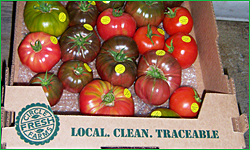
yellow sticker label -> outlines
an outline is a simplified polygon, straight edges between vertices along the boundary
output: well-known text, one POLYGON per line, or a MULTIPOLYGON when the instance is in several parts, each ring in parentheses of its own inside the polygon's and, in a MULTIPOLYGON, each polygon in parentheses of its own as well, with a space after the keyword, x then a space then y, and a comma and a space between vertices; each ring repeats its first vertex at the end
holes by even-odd
POLYGON ((192 103, 191 106, 191 111, 194 113, 198 112, 199 108, 199 105, 196 103, 192 103))
POLYGON ((66 20, 66 14, 63 12, 62 11, 59 15, 59 21, 61 22, 65 22, 66 20))
POLYGON ((57 38, 54 36, 50 36, 50 39, 53 44, 57 44, 58 42, 57 38))
POLYGON ((115 67, 115 72, 121 74, 125 72, 125 66, 121 64, 117 64, 115 67))
POLYGON ((96 5, 95 1, 89 1, 88 2, 92 4, 90 5, 96 5))
POLYGON ((162 115, 161 111, 155 110, 157 111, 153 111, 151 114, 152 117, 161 117, 162 115))
POLYGON ((90 31, 93 31, 93 27, 89 24, 84 24, 84 26, 83 24, 84 28, 90 31))
POLYGON ((132 97, 131 96, 131 93, 126 87, 124 90, 124 96, 128 98, 132 97))
POLYGON ((165 35, 165 33, 163 29, 159 28, 157 30, 160 34, 165 35))
POLYGON ((182 41, 186 42, 187 43, 191 42, 191 38, 188 36, 182 36, 182 41))
POLYGON ((111 20, 112 19, 108 16, 103 16, 101 19, 101 23, 105 25, 109 24, 111 20))
POLYGON ((88 72, 91 72, 92 70, 87 63, 84 63, 84 66, 88 72))
POLYGON ((156 55, 161 56, 163 56, 167 53, 163 50, 157 50, 156 53, 156 55))
POLYGON ((186 16, 182 16, 179 18, 179 22, 183 25, 186 25, 188 22, 189 21, 187 17, 186 16))
POLYGON ((109 1, 103 1, 103 3, 107 4, 111 2, 109 1))

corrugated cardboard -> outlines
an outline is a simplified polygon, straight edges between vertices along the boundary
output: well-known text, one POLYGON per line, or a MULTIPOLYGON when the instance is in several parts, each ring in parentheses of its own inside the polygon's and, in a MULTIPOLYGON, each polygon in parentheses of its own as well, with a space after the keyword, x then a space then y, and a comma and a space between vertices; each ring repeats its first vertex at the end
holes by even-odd
MULTIPOLYGON (((24 141, 17 133, 15 126, 8 127, 4 126, 2 130, 2 139, 1 143, 7 148, 244 148, 245 144, 243 135, 248 129, 248 121, 245 114, 240 115, 238 109, 233 80, 224 75, 220 59, 217 42, 218 36, 217 28, 213 9, 212 2, 189 2, 185 1, 183 5, 190 10, 194 20, 194 27, 191 34, 197 41, 199 51, 199 55, 194 65, 196 71, 197 89, 198 93, 204 97, 200 112, 198 118, 192 119, 186 119, 178 118, 174 119, 166 118, 130 117, 87 116, 76 114, 65 114, 57 112, 56 116, 59 118, 60 124, 57 134, 51 141, 42 145, 32 145, 24 141)), ((17 54, 17 48, 23 37, 23 34, 19 32, 22 27, 23 16, 22 15, 24 2, 17 2, 17 6, 13 55, 13 66, 11 70, 11 83, 5 87, 5 93, 4 110, 11 112, 15 112, 15 117, 17 117, 19 112, 28 105, 35 103, 40 103, 49 105, 41 87, 25 86, 12 86, 17 80, 19 65, 20 63, 17 54)), ((14 117, 10 122, 15 123, 14 117)), ((7 121, 10 118, 3 118, 7 121)))

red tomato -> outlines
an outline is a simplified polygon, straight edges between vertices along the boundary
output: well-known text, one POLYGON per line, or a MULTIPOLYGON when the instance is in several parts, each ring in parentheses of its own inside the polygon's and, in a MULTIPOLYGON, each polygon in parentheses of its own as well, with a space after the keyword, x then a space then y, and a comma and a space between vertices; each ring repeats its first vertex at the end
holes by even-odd
POLYGON ((192 29, 193 25, 193 19, 188 9, 187 9, 183 7, 175 7, 171 9, 169 9, 169 11, 165 16, 163 20, 163 26, 167 34, 172 35, 179 32, 190 33, 192 29))
POLYGON ((30 33, 25 37, 21 43, 18 48, 18 52, 21 63, 26 66, 30 68, 32 71, 37 73, 44 72, 51 70, 54 65, 60 60, 61 54, 60 46, 56 37, 43 32, 33 32, 35 33, 30 33))
POLYGON ((121 10, 108 8, 99 15, 97 21, 97 30, 100 36, 103 40, 106 40, 114 36, 121 35, 130 36, 128 37, 133 37, 134 34, 136 29, 136 23, 133 17, 130 15, 126 13, 125 13, 121 10))
POLYGON ((200 99, 198 94, 197 94, 196 90, 190 87, 180 87, 174 91, 170 98, 169 104, 169 108, 177 113, 182 117, 188 118, 197 117, 197 115, 199 111, 201 103, 202 100, 200 99))
POLYGON ((176 58, 180 65, 181 65, 182 69, 185 69, 189 67, 194 63, 196 59, 198 54, 198 50, 196 42, 192 36, 188 34, 179 32, 171 36, 167 39, 165 43, 164 50, 170 53, 171 53, 172 56, 176 58))
POLYGON ((162 104, 167 101, 169 97, 173 92, 176 89, 180 86, 181 82, 181 72, 182 74, 181 68, 179 64, 174 57, 173 57, 168 53, 167 53, 163 50, 150 50, 140 57, 138 65, 138 77, 140 77, 136 80, 135 87, 135 91, 139 98, 143 100, 146 103, 154 105, 158 105, 162 104))
POLYGON ((93 80, 93 74, 92 70, 88 65, 88 64, 78 60, 72 60, 70 61, 64 62, 60 67, 58 71, 58 77, 62 83, 65 89, 70 92, 75 93, 79 93, 86 84, 93 80))
POLYGON ((143 54, 147 51, 152 50, 156 50, 163 49, 165 40, 165 34, 164 30, 161 29, 156 27, 157 26, 153 26, 147 25, 149 26, 145 26, 138 28, 134 35, 133 39, 134 39, 138 46, 139 51, 142 55, 143 54))
POLYGON ((84 87, 80 94, 79 99, 80 112, 84 114, 93 115, 100 115, 121 116, 133 116, 134 114, 134 104, 132 96, 129 90, 126 88, 119 86, 114 86, 109 83, 110 82, 99 80, 93 80, 84 87))
POLYGON ((57 76, 55 74, 49 73, 45 72, 47 73, 39 73, 32 77, 29 83, 32 87, 33 86, 35 85, 42 86, 43 90, 44 91, 50 105, 51 106, 53 106, 58 103, 63 93, 63 86, 61 82, 57 76))

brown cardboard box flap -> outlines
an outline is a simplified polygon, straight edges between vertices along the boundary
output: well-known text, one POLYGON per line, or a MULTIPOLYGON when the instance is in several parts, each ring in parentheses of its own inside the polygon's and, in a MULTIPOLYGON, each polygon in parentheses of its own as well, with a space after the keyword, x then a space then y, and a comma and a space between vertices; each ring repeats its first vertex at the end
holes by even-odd
MULTIPOLYGON (((242 132, 235 132, 233 127, 232 118, 238 118, 239 114, 237 106, 235 94, 229 94, 207 93, 205 96, 198 119, 186 119, 178 118, 174 119, 166 118, 129 117, 114 117, 96 116, 74 115, 56 115, 59 117, 60 123, 58 134, 51 142, 39 146, 39 148, 90 148, 113 147, 147 147, 170 148, 240 148, 245 147, 244 137, 242 132), (96 135, 98 131, 99 136, 96 135)), ((15 111, 17 115, 19 111, 28 104, 40 102, 49 105, 41 87, 24 87, 6 86, 6 105, 5 109, 15 111), (23 96, 18 96, 21 92, 23 96)), ((2 137, 2 142, 6 144, 7 148, 37 148, 37 146, 30 145, 24 142, 17 134, 14 127, 3 128, 2 137)), ((241 123, 242 116, 238 119, 241 123)))

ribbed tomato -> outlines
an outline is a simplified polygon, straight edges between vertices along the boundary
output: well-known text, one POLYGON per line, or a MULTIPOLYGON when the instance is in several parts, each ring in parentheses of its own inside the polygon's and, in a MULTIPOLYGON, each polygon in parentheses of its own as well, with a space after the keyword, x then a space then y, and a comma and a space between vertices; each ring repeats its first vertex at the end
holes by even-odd
POLYGON ((134 114, 134 104, 132 96, 129 90, 126 88, 119 86, 114 86, 108 82, 107 81, 97 80, 93 80, 84 87, 81 92, 79 96, 79 102, 80 112, 83 114, 94 115, 98 115, 119 116, 133 116, 134 114))
POLYGON ((75 25, 68 28, 63 34, 60 39, 60 45, 62 54, 61 55, 61 60, 64 62, 70 60, 79 60, 88 63, 94 60, 98 54, 100 50, 100 46, 101 46, 100 40, 97 34, 91 25, 87 24, 83 24, 85 25, 75 25))
POLYGON ((25 5, 24 12, 24 20, 25 24, 30 32, 44 32, 58 37, 59 36, 65 31, 68 26, 69 22, 69 18, 67 10, 65 8, 60 2, 56 1, 27 1, 25 5))
POLYGON ((164 18, 164 12, 165 10, 164 5, 162 1, 129 1, 126 3, 125 12, 128 13, 135 18, 137 25, 137 27, 145 26, 149 24, 154 26, 158 26, 162 21, 164 18))
POLYGON ((113 9, 109 8, 105 10, 98 16, 97 21, 97 30, 100 36, 103 40, 106 40, 114 36, 122 35, 126 36, 133 37, 134 34, 136 29, 136 22, 134 18, 129 14, 128 13, 124 13, 123 10, 113 9))
POLYGON ((101 12, 109 8, 118 8, 123 6, 125 2, 126 1, 95 1, 98 11, 101 12))
POLYGON ((127 36, 116 36, 111 38, 104 42, 101 48, 101 50, 99 54, 96 59, 96 68, 98 72, 98 73, 103 80, 108 81, 114 85, 117 85, 126 87, 130 87, 134 82, 136 78, 137 72, 137 65, 135 61, 137 57, 138 59, 139 53, 138 48, 136 42, 131 38, 127 36))
POLYGON ((93 27, 95 27, 97 18, 98 16, 98 11, 96 5, 93 5, 93 3, 85 1, 84 2, 80 1, 70 1, 69 3, 68 1, 66 8, 68 12, 70 21, 69 24, 69 26, 72 26, 78 24, 89 24, 93 27))
POLYGON ((41 86, 42 86, 43 90, 44 91, 50 105, 51 106, 53 106, 58 103, 62 95, 63 91, 63 86, 60 80, 59 79, 55 74, 49 73, 45 72, 47 73, 39 73, 32 77, 29 83, 32 86, 36 85, 41 86))
POLYGON ((176 89, 180 86, 181 82, 181 74, 182 72, 181 67, 174 57, 173 57, 168 53, 167 53, 163 50, 150 50, 145 53, 140 57, 138 65, 138 78, 135 83, 135 91, 139 98, 143 100, 146 103, 153 105, 160 105, 167 101, 169 97, 173 92, 176 89))
POLYGON ((79 93, 86 84, 93 80, 93 74, 92 70, 88 65, 88 64, 81 61, 76 60, 72 60, 70 61, 64 62, 60 67, 58 71, 58 77, 62 83, 65 89, 70 92, 75 93, 79 93))
POLYGON ((18 48, 18 53, 21 63, 26 66, 30 68, 32 71, 37 73, 44 72, 51 70, 54 65, 59 62, 61 56, 61 52, 59 44, 57 38, 46 33, 42 32, 33 32, 35 33, 30 33, 24 37, 18 48))

